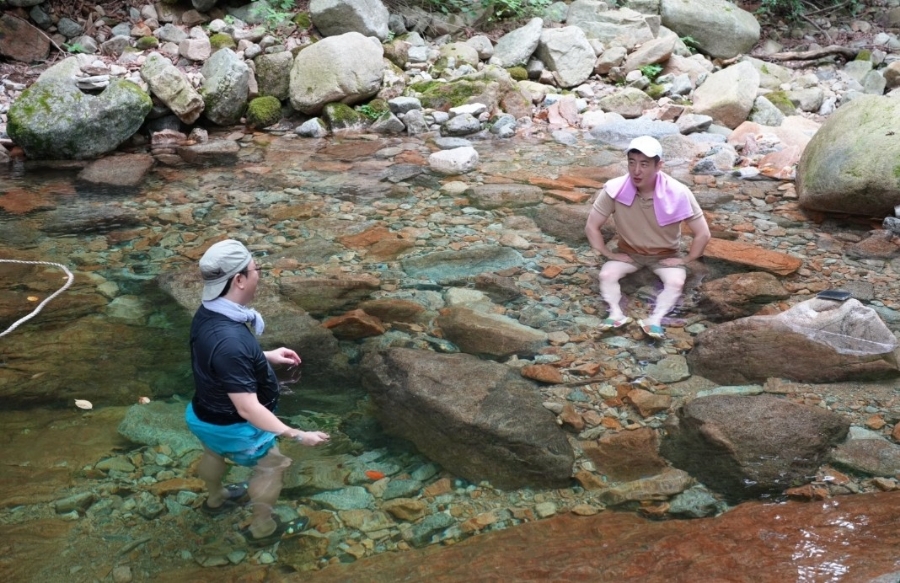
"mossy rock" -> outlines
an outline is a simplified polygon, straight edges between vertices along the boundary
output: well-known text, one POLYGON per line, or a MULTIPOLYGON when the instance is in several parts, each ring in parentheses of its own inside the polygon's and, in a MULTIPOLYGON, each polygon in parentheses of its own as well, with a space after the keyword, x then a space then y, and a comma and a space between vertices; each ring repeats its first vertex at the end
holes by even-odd
POLYGON ((870 49, 861 49, 854 60, 861 61, 872 61, 872 53, 870 49))
POLYGON ((217 33, 209 37, 210 44, 213 51, 225 48, 235 49, 237 45, 236 44, 232 37, 224 33, 217 33))
POLYGON ((309 29, 312 24, 310 16, 307 12, 298 12, 294 17, 292 21, 299 29, 309 29))
POLYGON ((486 84, 479 81, 458 80, 451 82, 432 81, 415 84, 410 89, 421 94, 419 98, 424 108, 445 110, 466 104, 474 96, 481 94, 485 89, 486 84))
POLYGON ((156 48, 160 44, 157 38, 153 36, 145 36, 140 38, 136 41, 135 46, 137 49, 142 51, 156 48))
POLYGON ((768 92, 765 96, 775 107, 785 115, 789 116, 796 114, 796 107, 790 99, 785 91, 779 91, 768 92))
POLYGON ((660 84, 655 84, 651 83, 645 91, 651 98, 655 100, 659 99, 665 95, 666 91, 665 87, 660 84))
POLYGON ((246 115, 248 125, 258 128, 264 128, 278 123, 281 119, 281 103, 275 96, 264 96, 253 99, 249 104, 246 115))
POLYGON ((522 81, 528 79, 528 74, 527 70, 523 67, 512 67, 507 69, 507 71, 512 79, 516 81, 522 81))
POLYGON ((322 116, 327 122, 332 131, 361 128, 367 125, 368 118, 355 110, 347 104, 341 103, 329 103, 324 106, 322 116))

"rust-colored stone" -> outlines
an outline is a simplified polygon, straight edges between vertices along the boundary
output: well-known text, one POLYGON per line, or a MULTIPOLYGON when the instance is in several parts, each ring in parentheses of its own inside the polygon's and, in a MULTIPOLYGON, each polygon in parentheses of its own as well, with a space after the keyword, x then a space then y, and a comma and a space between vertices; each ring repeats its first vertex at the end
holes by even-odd
POLYGON ((149 489, 152 493, 158 496, 164 496, 181 491, 202 492, 205 490, 204 482, 198 478, 175 478, 152 484, 149 489))
POLYGON ((548 364, 537 364, 535 365, 527 365, 521 368, 521 373, 523 377, 549 384, 558 384, 563 382, 562 375, 558 368, 548 364))
POLYGON ((642 428, 634 431, 624 431, 605 435, 595 442, 582 442, 582 448, 586 456, 593 461, 598 471, 614 481, 630 481, 654 475, 668 466, 658 453, 658 437, 655 430, 648 428, 642 428))
POLYGON ((449 478, 441 478, 427 486, 423 490, 423 495, 426 497, 435 497, 452 491, 452 482, 449 478))
POLYGON ((558 417, 562 424, 563 428, 573 430, 579 432, 584 429, 584 421, 581 416, 570 403, 566 403, 558 417))
POLYGON ((652 393, 642 389, 633 389, 626 394, 624 400, 636 408, 643 417, 647 417, 668 409, 672 403, 672 398, 667 395, 661 395, 652 393))
POLYGON ((784 276, 791 274, 801 267, 802 261, 798 258, 782 253, 747 243, 714 238, 708 244, 704 252, 705 256, 712 258, 748 266, 765 271, 784 276))
POLYGON ((333 317, 326 320, 322 323, 323 327, 330 329, 336 338, 347 340, 355 340, 368 337, 380 335, 385 332, 385 328, 378 318, 365 313, 363 310, 356 309, 339 316, 333 317))

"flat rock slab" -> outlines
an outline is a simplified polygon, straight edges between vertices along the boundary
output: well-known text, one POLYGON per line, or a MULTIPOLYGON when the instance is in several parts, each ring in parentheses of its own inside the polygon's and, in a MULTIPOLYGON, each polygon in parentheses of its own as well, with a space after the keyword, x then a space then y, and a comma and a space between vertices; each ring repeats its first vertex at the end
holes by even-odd
POLYGON ((795 272, 801 267, 802 261, 795 257, 782 253, 766 249, 746 243, 713 238, 709 242, 705 250, 704 255, 709 258, 721 260, 746 266, 778 275, 785 276, 795 272))

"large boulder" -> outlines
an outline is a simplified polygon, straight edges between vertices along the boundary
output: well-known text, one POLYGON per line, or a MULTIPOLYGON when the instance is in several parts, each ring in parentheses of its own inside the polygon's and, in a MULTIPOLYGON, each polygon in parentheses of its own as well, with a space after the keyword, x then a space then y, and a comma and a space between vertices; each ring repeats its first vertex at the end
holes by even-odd
POLYGON ((580 28, 572 26, 556 29, 545 29, 541 34, 536 55, 553 73, 558 85, 565 88, 577 86, 587 80, 593 72, 595 54, 584 33, 580 28))
POLYGON ((514 355, 527 357, 534 356, 547 342, 547 333, 522 324, 506 316, 493 313, 487 313, 461 306, 455 306, 442 311, 436 322, 443 333, 443 337, 458 346, 462 352, 489 357, 504 358, 514 355))
POLYGON ((367 354, 361 363, 363 383, 376 409, 376 416, 388 432, 413 442, 422 453, 441 464, 444 468, 473 482, 487 480, 503 489, 527 487, 553 488, 568 486, 575 456, 564 433, 557 425, 554 415, 542 407, 539 387, 509 367, 462 354, 447 355, 401 348, 367 354))
POLYGON ((502 67, 509 67, 525 65, 538 46, 543 29, 543 20, 539 18, 533 18, 524 26, 510 32, 500 38, 495 46, 492 61, 502 67))
POLYGON ((700 333, 688 358, 693 373, 722 384, 737 385, 763 381, 773 376, 804 382, 829 382, 896 377, 900 374, 896 339, 874 310, 853 299, 842 303, 824 299, 812 299, 801 303, 782 313, 772 316, 752 316, 718 325, 700 333))
POLYGON ((677 33, 679 37, 691 37, 701 52, 714 58, 729 59, 750 50, 760 38, 760 26, 754 16, 726 0, 661 0, 660 11, 663 25, 677 33))
POLYGON ((350 32, 337 36, 327 37, 300 52, 295 59, 290 75, 290 101, 294 108, 308 115, 318 114, 327 103, 340 102, 350 105, 363 101, 375 95, 381 87, 383 76, 383 50, 380 43, 375 39, 356 32, 350 32))
POLYGON ((9 109, 7 130, 10 136, 24 151, 28 157, 36 159, 87 159, 111 152, 133 135, 140 127, 152 107, 151 98, 137 85, 124 79, 113 79, 100 94, 83 93, 76 85, 76 76, 80 71, 77 59, 70 57, 48 69, 27 89, 16 100, 9 109))
POLYGON ((202 113, 205 105, 203 98, 195 89, 186 75, 171 63, 169 59, 157 53, 150 53, 145 60, 140 70, 141 77, 148 85, 152 93, 161 101, 184 123, 189 125, 194 123, 202 113))
POLYGON ((693 92, 693 113, 711 116, 715 122, 730 128, 735 128, 746 120, 756 99, 760 81, 759 73, 751 63, 743 61, 710 75, 704 83, 693 92))
POLYGON ((712 318, 727 320, 731 320, 752 315, 771 302, 788 299, 791 295, 774 275, 762 272, 732 274, 718 279, 705 282, 699 287, 700 295, 698 306, 702 312, 712 318))
POLYGON ((743 500, 765 494, 778 494, 789 488, 813 480, 817 468, 826 461, 831 448, 843 440, 849 430, 849 421, 838 415, 817 407, 799 404, 769 395, 753 396, 720 395, 698 398, 684 405, 667 424, 666 437, 661 444, 660 452, 677 467, 686 471, 706 485, 733 500, 743 500))
POLYGON ((389 11, 380 0, 312 0, 309 4, 310 19, 323 36, 330 36, 341 35, 348 32, 356 32, 366 36, 373 36, 383 41, 389 36, 389 11))
MULTIPOLYGON (((604 44, 621 46, 630 49, 649 41, 656 36, 647 16, 631 9, 607 10, 607 2, 599 2, 595 0, 577 0, 570 5, 568 12, 567 25, 576 26, 584 31, 587 38, 598 40, 604 44)), ((654 17, 658 28, 658 18, 654 17)))
POLYGON ((882 96, 861 96, 840 108, 828 118, 808 144, 801 157, 797 170, 797 188, 801 207, 814 210, 874 216, 893 215, 893 208, 900 203, 900 163, 900 143, 897 138, 900 134, 900 100, 882 96))
POLYGON ((204 115, 211 121, 219 125, 229 125, 237 123, 246 109, 249 92, 250 70, 246 63, 232 49, 224 48, 215 52, 204 65, 202 69, 204 80, 200 93, 204 100, 205 106, 204 115))
POLYGON ((294 57, 290 50, 260 55, 254 60, 256 77, 260 96, 268 95, 275 97, 281 101, 287 100, 289 96, 290 71, 294 57))

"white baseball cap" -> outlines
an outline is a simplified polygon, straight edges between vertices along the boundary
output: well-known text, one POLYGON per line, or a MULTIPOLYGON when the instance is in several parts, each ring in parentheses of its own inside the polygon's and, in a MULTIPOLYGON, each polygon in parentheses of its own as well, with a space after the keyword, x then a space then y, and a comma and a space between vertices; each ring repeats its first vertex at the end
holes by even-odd
POLYGON ((219 297, 227 282, 250 264, 252 258, 250 252, 241 242, 231 239, 227 239, 214 244, 204 253, 199 262, 200 269, 204 284, 202 296, 202 301, 210 301, 219 297))
POLYGON ((637 150, 649 158, 657 157, 662 158, 662 154, 663 152, 661 144, 655 139, 649 136, 641 136, 632 140, 626 149, 626 153, 633 150, 637 150))

